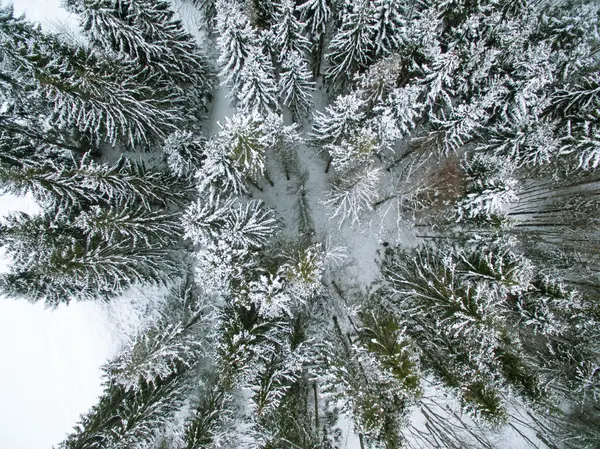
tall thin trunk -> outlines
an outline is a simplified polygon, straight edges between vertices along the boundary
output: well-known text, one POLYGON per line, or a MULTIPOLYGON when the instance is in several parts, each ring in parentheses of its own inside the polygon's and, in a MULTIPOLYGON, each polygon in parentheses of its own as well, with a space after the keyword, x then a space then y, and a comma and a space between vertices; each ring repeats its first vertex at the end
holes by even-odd
POLYGON ((318 399, 317 385, 315 381, 312 386, 313 388, 314 403, 315 423, 317 434, 317 439, 319 438, 320 430, 319 416, 318 399))

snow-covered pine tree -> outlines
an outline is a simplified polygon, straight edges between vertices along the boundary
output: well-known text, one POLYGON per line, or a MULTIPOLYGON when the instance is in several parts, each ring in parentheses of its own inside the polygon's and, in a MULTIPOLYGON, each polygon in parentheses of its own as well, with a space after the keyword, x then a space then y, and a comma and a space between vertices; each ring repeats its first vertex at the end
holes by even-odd
POLYGON ((326 114, 318 111, 314 113, 313 120, 313 124, 310 136, 313 144, 321 149, 330 144, 339 144, 345 138, 351 135, 362 123, 366 119, 367 113, 365 109, 365 103, 356 93, 337 97, 334 103, 326 108, 326 114))
POLYGON ((264 116, 270 113, 275 113, 279 111, 278 94, 278 89, 273 66, 269 58, 255 47, 248 54, 244 62, 244 66, 240 73, 239 80, 239 90, 237 94, 239 108, 247 113, 260 116, 264 116))
POLYGON ((189 177, 194 175, 202 166, 202 162, 206 157, 205 153, 206 139, 189 131, 177 131, 171 134, 165 139, 162 150, 169 170, 172 174, 178 177, 189 177))
POLYGON ((217 14, 217 0, 192 0, 193 4, 197 7, 203 12, 209 28, 210 30, 214 27, 217 14))
POLYGON ((255 200, 245 202, 229 195, 222 198, 219 192, 212 186, 206 188, 199 200, 191 205, 187 210, 183 218, 184 236, 192 241, 196 245, 207 245, 225 242, 229 247, 241 249, 261 248, 275 232, 277 228, 276 221, 271 210, 264 207, 263 201, 255 200))
POLYGON ((24 133, 4 130, 0 132, 0 165, 6 169, 13 168, 22 168, 30 164, 43 164, 50 160, 63 163, 67 161, 71 160, 71 153, 62 147, 40 141, 37 138, 28 136, 24 133))
POLYGON ((274 20, 277 0, 246 0, 244 3, 253 27, 258 30, 267 30, 275 24, 275 18, 274 20))
POLYGON ((334 92, 339 92, 344 90, 355 73, 364 68, 372 61, 373 43, 372 37, 374 30, 371 19, 371 3, 367 0, 348 0, 348 12, 341 17, 342 24, 330 43, 326 57, 328 64, 325 72, 325 76, 334 92))
POLYGON ((402 39, 404 32, 403 28, 412 20, 409 13, 412 5, 406 5, 404 1, 400 0, 374 0, 371 12, 372 17, 374 46, 373 51, 375 57, 383 57, 388 56, 400 48, 402 44, 402 39))
POLYGON ((251 25, 248 16, 239 4, 232 0, 217 0, 217 29, 218 33, 217 44, 219 51, 218 63, 221 67, 220 75, 224 81, 226 85, 232 89, 231 95, 235 98, 238 94, 241 86, 240 76, 246 60, 249 54, 258 51, 256 48, 257 38, 256 34, 251 25))
POLYGON ((295 121, 299 121, 303 117, 307 115, 313 104, 312 96, 315 88, 315 83, 309 70, 307 61, 297 52, 293 51, 288 53, 282 62, 279 83, 279 96, 282 100, 283 104, 289 108, 295 121))
POLYGON ((252 368, 259 368, 264 363, 268 363, 272 356, 275 356, 279 346, 289 346, 288 341, 290 330, 283 319, 269 319, 262 315, 256 305, 243 300, 243 292, 238 290, 234 295, 241 293, 241 304, 228 304, 222 309, 219 319, 219 330, 220 340, 216 344, 217 356, 217 365, 219 372, 221 385, 228 389, 243 387, 257 372, 252 368))
POLYGON ((327 32, 328 26, 334 15, 333 9, 335 9, 335 1, 331 0, 307 0, 298 6, 298 11, 300 11, 302 22, 305 23, 305 32, 308 36, 309 40, 312 44, 312 58, 313 74, 315 78, 319 76, 323 50, 325 39, 327 32))
POLYGON ((344 137, 339 143, 335 144, 326 145, 325 149, 329 154, 331 158, 331 166, 338 177, 345 177, 353 170, 370 166, 372 163, 372 159, 378 148, 378 144, 377 137, 373 131, 365 126, 352 131, 349 135, 344 137))
MULTIPOLYGON (((48 155, 59 158, 69 153, 80 154, 87 152, 97 153, 99 149, 87 136, 81 134, 75 129, 60 128, 53 123, 50 107, 43 98, 28 96, 26 92, 35 92, 35 86, 28 83, 27 79, 17 75, 16 79, 10 80, 9 83, 16 83, 15 90, 21 90, 21 92, 6 92, 10 89, 0 88, 0 102, 1 106, 0 119, 2 126, 2 132, 0 136, 0 144, 6 157, 13 155, 17 158, 33 158, 48 155)), ((3 68, 5 61, 0 61, 0 78, 6 77, 10 79, 15 74, 9 63, 3 68)))
POLYGON ((164 380, 177 373, 197 367, 202 358, 210 354, 210 346, 207 340, 209 333, 207 328, 211 323, 211 309, 206 302, 205 298, 199 297, 196 291, 196 287, 189 278, 182 281, 172 289, 167 299, 167 304, 160 317, 136 337, 132 342, 103 368, 111 385, 120 385, 127 390, 139 390, 141 383, 151 384, 157 379, 164 380))
POLYGON ((137 67, 125 61, 113 60, 92 50, 63 43, 55 36, 45 34, 22 18, 15 18, 11 7, 0 9, 0 33, 2 37, 0 49, 3 59, 9 62, 17 75, 36 88, 35 95, 41 97, 50 106, 58 128, 76 127, 80 132, 89 136, 92 140, 114 142, 120 138, 126 143, 134 145, 139 142, 148 142, 154 137, 163 137, 166 131, 174 131, 181 118, 177 97, 168 92, 158 92, 149 82, 139 83, 137 67))
POLYGON ((409 134, 416 125, 418 120, 422 113, 424 108, 423 102, 419 101, 422 94, 422 89, 418 86, 409 85, 402 88, 393 89, 388 96, 386 103, 391 108, 391 115, 394 119, 397 128, 405 135, 409 134))
POLYGON ((186 423, 183 437, 184 449, 206 449, 210 447, 219 448, 227 446, 231 439, 232 428, 235 424, 232 404, 234 399, 232 395, 219 386, 219 380, 214 373, 210 373, 204 382, 205 386, 200 393, 194 411, 186 423))
POLYGON ((512 177, 513 168, 508 160, 479 153, 474 156, 467 156, 464 161, 462 167, 468 178, 465 197, 457 202, 456 209, 457 221, 473 220, 491 223, 500 220, 506 215, 507 211, 503 209, 511 202, 518 201, 517 191, 517 180, 512 177))
POLYGON ((264 175, 266 166, 265 153, 267 143, 261 117, 258 113, 238 113, 231 117, 226 117, 225 124, 221 126, 221 130, 218 135, 218 138, 228 159, 242 175, 251 179, 257 180, 264 175))
MULTIPOLYGON (((399 432, 401 424, 409 409, 410 404, 418 394, 418 376, 415 372, 415 365, 411 358, 410 352, 401 349, 409 344, 399 328, 393 329, 390 324, 387 330, 391 335, 380 335, 375 333, 376 329, 366 327, 361 330, 365 335, 359 336, 352 332, 344 332, 337 318, 333 316, 333 328, 328 329, 320 345, 318 375, 319 385, 325 393, 334 397, 341 406, 341 410, 352 418, 356 431, 365 444, 380 444, 386 447, 400 447, 401 436, 399 432), (391 368, 388 360, 380 359, 380 354, 391 348, 395 350, 394 354, 397 358, 394 366, 403 368, 395 372, 391 368)), ((372 325, 373 321, 367 323, 372 325)))
POLYGON ((7 296, 35 301, 44 300, 48 306, 55 306, 62 302, 67 303, 74 299, 80 300, 101 298, 107 299, 122 292, 135 283, 154 284, 167 282, 177 266, 176 258, 171 247, 167 246, 173 237, 151 235, 147 234, 149 227, 154 232, 168 232, 174 224, 146 223, 143 227, 135 222, 135 232, 143 236, 137 240, 129 234, 112 234, 112 240, 103 240, 101 230, 97 232, 91 227, 97 224, 89 220, 84 226, 71 223, 71 218, 60 210, 49 210, 39 217, 20 215, 3 224, 2 244, 12 259, 11 269, 0 278, 0 287, 7 296))
POLYGON ((298 147, 304 142, 299 133, 297 123, 286 127, 282 116, 277 114, 269 114, 265 119, 262 125, 265 135, 264 137, 266 148, 274 152, 285 173, 287 180, 290 180, 290 175, 298 170, 298 147))
POLYGON ((191 190, 191 184, 186 179, 178 179, 165 173, 147 168, 144 164, 133 162, 123 156, 114 164, 100 164, 93 162, 89 155, 85 155, 80 161, 64 160, 60 165, 50 160, 39 162, 23 161, 21 168, 0 165, 0 189, 19 195, 30 193, 43 204, 52 204, 68 207, 74 205, 81 207, 92 204, 102 204, 122 207, 127 205, 138 204, 150 209, 152 205, 164 205, 182 202, 191 190))
MULTIPOLYGON (((526 259, 515 254, 503 241, 495 242, 487 240, 462 249, 448 246, 437 248, 424 246, 407 253, 396 249, 387 250, 382 267, 383 276, 387 286, 383 291, 383 298, 390 302, 406 325, 406 331, 419 347, 423 367, 432 373, 446 386, 456 391, 466 409, 488 420, 495 421, 506 419, 506 394, 517 393, 525 400, 541 403, 548 399, 545 372, 538 367, 547 364, 536 358, 540 354, 514 324, 520 306, 514 304, 515 298, 527 297, 532 287, 533 267, 526 259)), ((533 322, 521 322, 518 327, 532 331, 533 322)), ((539 313, 543 312, 539 304, 532 307, 539 313)))
POLYGON ((79 230, 89 239, 98 239, 106 241, 114 241, 120 239, 128 239, 133 246, 153 247, 157 245, 164 247, 175 247, 182 235, 179 222, 180 214, 170 214, 162 211, 150 210, 142 206, 116 207, 103 207, 95 205, 81 212, 75 218, 73 224, 79 230))
POLYGON ((561 152, 575 156, 577 167, 587 170, 592 170, 600 166, 600 129, 598 125, 598 110, 600 106, 600 75, 593 73, 583 76, 578 80, 554 93, 552 107, 560 118, 564 134, 561 135, 561 152))
POLYGON ((325 268, 325 253, 323 250, 322 245, 318 243, 307 247, 302 247, 286 255, 286 261, 279 267, 278 272, 279 276, 286 281, 285 291, 298 302, 303 303, 308 302, 323 290, 323 276, 325 268))
POLYGON ((139 65, 143 72, 149 71, 157 73, 170 84, 195 88, 207 93, 212 88, 212 76, 205 57, 200 51, 193 39, 184 29, 180 21, 175 18, 169 2, 162 0, 66 0, 70 9, 82 16, 81 24, 92 45, 101 48, 106 51, 126 54, 139 65))
POLYGON ((333 449, 341 442, 341 430, 335 427, 339 416, 337 412, 329 409, 324 409, 318 401, 319 397, 316 384, 305 378, 300 378, 287 389, 276 412, 265 426, 269 432, 269 447, 284 447, 288 444, 299 447, 321 447, 325 449, 333 449))
POLYGON ((317 39, 326 34, 328 25, 333 15, 332 10, 335 2, 330 0, 307 0, 297 7, 301 14, 302 23, 304 22, 308 31, 312 37, 317 39))
POLYGON ((279 55, 278 60, 281 62, 289 57, 289 53, 296 53, 303 55, 310 49, 311 43, 303 34, 305 24, 299 21, 296 16, 296 2, 293 0, 280 0, 276 5, 275 22, 273 27, 274 35, 274 42, 278 47, 279 55))
POLYGON ((189 393, 189 387, 185 377, 185 370, 180 373, 173 374, 163 379, 159 377, 150 382, 141 379, 137 388, 129 390, 118 384, 111 384, 109 380, 97 404, 92 407, 90 411, 83 415, 72 433, 59 445, 59 449, 121 449, 132 448, 149 449, 155 446, 161 434, 182 406, 189 393))
POLYGON ((346 174, 345 177, 341 177, 335 180, 330 191, 325 194, 325 199, 321 202, 331 210, 329 219, 337 218, 340 227, 348 220, 353 225, 359 225, 362 215, 366 212, 372 210, 374 205, 378 198, 378 186, 381 173, 381 169, 377 168, 368 167, 346 174))
POLYGON ((198 189, 201 193, 210 186, 217 187, 225 192, 229 192, 237 194, 247 191, 246 180, 245 174, 230 157, 230 151, 225 142, 218 138, 213 138, 208 141, 205 148, 206 152, 206 158, 201 169, 195 174, 198 181, 198 189))

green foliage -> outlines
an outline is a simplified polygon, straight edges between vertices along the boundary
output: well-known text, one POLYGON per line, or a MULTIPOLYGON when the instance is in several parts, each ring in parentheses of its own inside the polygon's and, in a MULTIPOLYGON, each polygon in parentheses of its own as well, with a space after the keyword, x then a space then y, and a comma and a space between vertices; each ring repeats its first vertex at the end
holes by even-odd
POLYGON ((213 324, 212 308, 208 304, 205 298, 196 294, 197 287, 187 280, 173 287, 167 298, 167 304, 160 317, 146 329, 135 337, 128 347, 121 351, 118 356, 107 364, 104 369, 111 383, 120 385, 127 389, 138 389, 141 382, 154 383, 157 379, 163 380, 175 374, 196 368, 203 358, 211 354, 208 326, 213 324))
POLYGON ((385 337, 377 334, 376 326, 384 323, 380 322, 375 325, 376 315, 369 317, 366 311, 367 325, 359 329, 356 337, 349 333, 344 334, 337 318, 333 317, 333 327, 320 346, 319 361, 319 380, 325 393, 334 397, 342 405, 341 410, 352 416, 356 430, 371 440, 383 443, 389 447, 399 447, 401 439, 400 429, 411 405, 419 395, 419 376, 415 369, 413 358, 404 334, 400 331, 395 334, 397 340, 393 343, 385 337), (383 337, 386 341, 378 338, 383 337))
POLYGON ((63 161, 60 165, 50 160, 45 160, 41 163, 36 163, 25 160, 20 167, 0 166, 0 185, 4 191, 19 194, 31 193, 42 204, 51 204, 67 208, 76 206, 85 208, 95 204, 123 207, 125 205, 138 204, 149 210, 154 205, 162 206, 183 202, 192 189, 188 180, 178 179, 163 172, 147 168, 144 164, 134 162, 124 157, 112 164, 99 164, 93 161, 88 154, 80 160, 63 161))
POLYGON ((187 424, 185 430, 185 449, 193 449, 212 448, 216 437, 223 437, 223 422, 226 421, 230 412, 225 408, 228 404, 228 398, 224 390, 218 387, 216 384, 208 384, 207 388, 202 391, 199 401, 190 420, 187 424))
POLYGON ((180 102, 177 97, 166 90, 161 90, 152 84, 151 78, 140 83, 138 68, 124 60, 118 61, 89 49, 66 44, 55 36, 45 34, 22 18, 15 18, 9 6, 0 12, 0 33, 3 39, 0 49, 6 64, 13 70, 13 74, 24 89, 33 89, 38 97, 42 97, 59 128, 74 127, 95 141, 114 143, 119 139, 129 144, 146 143, 157 137, 163 137, 167 131, 173 131, 181 118, 180 102))
POLYGON ((425 246, 409 252, 388 249, 382 267, 385 283, 384 292, 421 352, 421 363, 449 387, 456 388, 466 408, 493 422, 506 420, 505 397, 516 391, 524 400, 539 404, 550 404, 566 391, 573 391, 573 383, 582 378, 574 365, 584 366, 595 363, 594 346, 585 330, 595 326, 589 303, 582 300, 578 293, 566 290, 557 280, 534 276, 534 268, 528 260, 518 255, 503 241, 486 240, 459 247, 445 246, 438 248, 425 246))
POLYGON ((158 378, 152 382, 140 381, 139 388, 128 390, 121 386, 115 385, 108 385, 98 403, 87 414, 83 415, 78 425, 73 432, 59 447, 63 449, 123 449, 132 447, 143 448, 151 448, 161 428, 166 425, 182 404, 185 390, 181 375, 172 375, 165 379, 158 378))

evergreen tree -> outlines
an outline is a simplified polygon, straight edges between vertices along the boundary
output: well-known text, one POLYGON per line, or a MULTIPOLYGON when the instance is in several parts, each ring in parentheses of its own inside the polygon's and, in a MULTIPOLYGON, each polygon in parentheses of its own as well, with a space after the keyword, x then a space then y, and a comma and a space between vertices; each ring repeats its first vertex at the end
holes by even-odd
POLYGON ((95 140, 113 143, 118 139, 122 139, 127 143, 148 142, 151 137, 163 137, 166 130, 174 130, 181 117, 177 98, 166 92, 158 93, 148 81, 140 84, 136 67, 123 61, 111 60, 89 49, 73 47, 60 41, 57 37, 44 34, 24 19, 13 17, 12 7, 0 10, 0 33, 2 37, 1 51, 4 59, 15 70, 12 76, 18 86, 20 79, 24 80, 23 86, 35 86, 37 93, 49 105, 57 123, 61 128, 74 126, 81 132, 95 140))
POLYGON ((515 192, 517 183, 515 179, 510 177, 512 170, 511 164, 504 160, 479 154, 464 161, 463 167, 468 177, 466 196, 457 203, 457 221, 472 220, 481 220, 491 222, 501 217, 506 213, 501 209, 512 201, 516 201, 518 198, 515 192))
POLYGON ((298 52, 290 52, 282 62, 282 65, 279 82, 279 96, 283 102, 290 110, 295 120, 298 121, 301 117, 306 116, 313 103, 312 98, 312 94, 315 88, 315 84, 309 71, 307 62, 298 52))
POLYGON ((266 147, 265 132, 262 125, 262 120, 259 114, 246 114, 240 113, 226 119, 218 136, 225 148, 227 156, 240 172, 252 179, 264 174, 266 161, 265 160, 265 151, 266 147))
MULTIPOLYGON (((2 243, 13 261, 10 271, 0 278, 2 292, 10 297, 21 297, 34 301, 44 300, 47 305, 55 306, 62 302, 68 303, 74 298, 80 300, 100 298, 109 298, 122 292, 134 283, 165 283, 176 268, 176 260, 171 249, 159 240, 155 243, 152 234, 148 235, 148 227, 160 233, 172 230, 173 225, 147 224, 142 228, 135 222, 136 233, 142 233, 143 240, 135 240, 127 234, 112 234, 113 240, 103 240, 101 231, 90 234, 71 224, 65 215, 59 211, 46 213, 40 217, 21 215, 6 222, 2 229, 2 243), (146 241, 148 246, 139 244, 146 241)), ((96 223, 92 222, 85 223, 84 228, 96 223)), ((149 221, 161 219, 154 216, 149 221)))
POLYGON ((335 92, 343 90, 356 72, 365 68, 372 60, 371 55, 373 48, 373 26, 370 19, 370 2, 365 0, 351 0, 348 5, 349 11, 342 16, 342 24, 330 43, 326 57, 329 65, 325 73, 335 92))
POLYGON ((292 0, 281 0, 277 5, 275 16, 274 33, 274 40, 278 46, 279 54, 279 63, 290 56, 288 55, 293 52, 302 55, 310 49, 310 42, 302 33, 305 25, 297 19, 295 14, 296 10, 296 3, 292 0))
POLYGON ((225 142, 217 138, 208 141, 206 147, 206 158, 201 169, 197 172, 196 176, 199 180, 198 189, 201 193, 209 186, 218 187, 222 189, 226 192, 231 192, 237 194, 247 191, 245 174, 230 156, 230 152, 225 142))
POLYGON ((245 203, 233 197, 222 198, 214 188, 209 187, 200 200, 189 207, 183 219, 185 237, 189 238, 195 245, 208 245, 211 241, 215 243, 222 241, 233 247, 242 249, 263 247, 276 230, 276 221, 273 217, 272 211, 264 207, 261 201, 257 200, 251 201, 245 203))
POLYGON ((317 111, 314 115, 313 120, 313 128, 311 134, 312 141, 315 146, 322 147, 333 144, 339 144, 345 138, 351 135, 354 130, 359 126, 366 117, 365 104, 356 94, 348 94, 350 95, 339 96, 334 103, 326 109, 327 115, 317 111))
POLYGON ((583 366, 595 358, 583 348, 589 348, 585 335, 574 336, 571 332, 591 324, 590 315, 569 314, 570 318, 557 311, 563 308, 577 310, 585 307, 577 295, 555 290, 553 281, 535 279, 533 266, 528 260, 515 254, 505 243, 486 240, 465 249, 448 247, 437 249, 430 247, 418 248, 410 254, 388 249, 383 265, 383 275, 389 288, 386 293, 401 317, 407 320, 407 331, 420 348, 422 363, 447 386, 456 389, 467 409, 491 420, 506 419, 505 399, 509 391, 516 392, 524 398, 535 403, 543 403, 548 400, 550 392, 559 393, 574 373, 561 361, 572 358, 569 348, 552 343, 566 335, 573 335, 572 345, 583 366), (556 363, 570 372, 561 374, 552 367, 556 363), (551 351, 554 355, 546 359, 544 351, 551 351), (535 341, 535 334, 544 342, 535 341), (518 326, 512 326, 516 319, 518 326))
POLYGON ((285 126, 282 115, 271 114, 266 117, 262 126, 265 133, 265 144, 268 149, 274 152, 285 173, 287 180, 290 180, 290 175, 298 170, 298 148, 304 142, 298 131, 298 125, 285 126))
POLYGON ((167 299, 167 306, 159 318, 135 338, 132 342, 104 367, 111 384, 119 385, 128 390, 138 390, 143 383, 151 384, 158 380, 162 381, 177 373, 182 373, 198 366, 203 356, 210 354, 207 338, 208 332, 206 328, 211 321, 211 311, 204 299, 198 296, 195 286, 188 279, 173 287, 167 299))
POLYGON ((350 414, 362 441, 383 443, 385 447, 396 448, 401 447, 401 437, 399 433, 401 422, 418 387, 418 377, 413 371, 415 367, 409 351, 401 350, 408 345, 398 326, 392 321, 380 323, 374 315, 374 321, 367 322, 372 325, 387 325, 389 334, 385 335, 378 334, 376 326, 366 327, 361 330, 363 336, 358 337, 349 333, 344 333, 337 318, 333 317, 333 329, 329 331, 327 339, 321 345, 320 361, 325 365, 319 377, 324 391, 333 395, 341 402, 342 410, 350 414), (390 365, 390 359, 386 360, 380 357, 380 353, 390 348, 396 358, 392 365, 396 371, 390 365), (366 346, 360 341, 369 334, 366 346))
POLYGON ((218 0, 217 5, 217 29, 218 33, 217 43, 219 50, 219 55, 218 62, 221 67, 220 75, 228 86, 232 89, 232 96, 235 97, 241 87, 241 73, 246 60, 251 53, 256 53, 255 45, 257 38, 248 17, 240 7, 235 2, 228 0, 218 0))
POLYGON ((249 53, 244 63, 244 66, 240 74, 238 98, 240 109, 254 115, 264 116, 273 112, 278 112, 279 108, 277 97, 278 91, 273 68, 267 57, 255 50, 249 53))
POLYGON ((88 239, 99 239, 105 241, 114 241, 120 239, 127 239, 136 247, 144 246, 151 247, 158 245, 165 247, 175 247, 182 234, 179 225, 179 214, 169 214, 162 212, 149 210, 143 207, 133 208, 118 208, 114 207, 104 208, 96 205, 78 214, 74 221, 75 227, 83 232, 88 239))
POLYGON ((372 10, 372 19, 374 31, 374 54, 379 57, 383 56, 387 56, 399 49, 402 43, 403 28, 407 21, 412 20, 403 1, 396 0, 374 0, 372 10))
POLYGON ((203 161, 206 157, 205 152, 206 140, 200 136, 196 136, 192 132, 178 131, 169 135, 165 140, 163 147, 163 153, 170 172, 177 177, 184 177, 194 175, 202 166, 203 161))
POLYGON ((309 36, 309 40, 313 43, 312 48, 313 72, 315 79, 320 73, 320 67, 325 38, 329 24, 334 16, 335 2, 330 0, 307 0, 297 7, 301 14, 301 20, 305 23, 305 30, 309 36))
POLYGON ((306 26, 310 32, 311 36, 318 39, 320 37, 326 35, 328 24, 332 16, 332 9, 333 3, 328 0, 307 0, 298 7, 301 12, 302 21, 306 23, 306 26))
POLYGON ((23 161, 20 167, 0 166, 0 185, 3 191, 17 194, 32 193, 37 200, 43 204, 51 204, 68 207, 75 205, 82 207, 93 204, 116 205, 123 206, 131 204, 139 204, 148 209, 153 205, 164 205, 182 202, 190 190, 189 183, 158 171, 147 169, 145 165, 133 162, 123 157, 113 164, 100 164, 93 162, 87 154, 80 161, 64 160, 60 166, 48 159, 41 162, 23 161))
POLYGON ((233 399, 231 395, 225 392, 218 384, 217 376, 213 374, 208 380, 206 388, 202 392, 192 416, 186 424, 184 437, 185 449, 199 449, 213 447, 220 447, 230 442, 234 417, 230 407, 233 399))
POLYGON ((331 165, 338 176, 344 177, 354 170, 361 167, 369 166, 372 162, 372 158, 378 145, 377 138, 371 130, 367 128, 359 128, 353 131, 350 135, 344 138, 337 144, 326 145, 325 148, 331 156, 331 165))
POLYGON ((340 228, 347 219, 353 225, 360 224, 361 215, 367 211, 371 211, 378 197, 378 189, 377 187, 380 175, 380 168, 365 168, 367 169, 358 170, 344 177, 338 178, 334 183, 331 190, 326 193, 326 197, 322 203, 332 209, 329 219, 338 218, 340 228))
POLYGON ((123 449, 130 447, 145 448, 154 447, 162 430, 169 422, 182 405, 187 395, 186 388, 182 373, 169 376, 165 379, 158 378, 149 383, 141 379, 137 389, 127 389, 119 385, 108 384, 98 402, 87 414, 83 415, 80 421, 73 431, 60 445, 60 449, 90 449, 94 448, 123 449))
POLYGON ((193 0, 193 4, 199 8, 203 12, 209 26, 213 26, 217 15, 217 0, 193 0))
POLYGON ((192 37, 184 30, 180 21, 176 20, 168 2, 161 0, 156 1, 142 0, 67 0, 70 9, 82 15, 82 28, 89 37, 91 44, 107 51, 126 54, 140 66, 142 70, 159 73, 161 77, 176 85, 185 85, 207 91, 211 88, 210 72, 204 57, 199 51, 192 37))

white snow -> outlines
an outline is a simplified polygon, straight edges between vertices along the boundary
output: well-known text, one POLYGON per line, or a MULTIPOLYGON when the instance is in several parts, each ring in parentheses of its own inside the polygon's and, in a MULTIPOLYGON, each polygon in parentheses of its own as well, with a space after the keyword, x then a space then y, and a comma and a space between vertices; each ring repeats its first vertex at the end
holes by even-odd
POLYGON ((0 303, 0 354, 4 367, 0 376, 0 402, 2 406, 0 413, 0 445, 5 448, 30 449, 48 447, 61 441, 78 420, 80 414, 92 405, 101 391, 99 379, 101 366, 107 357, 114 352, 114 342, 105 328, 105 318, 99 304, 81 303, 60 307, 55 311, 45 310, 43 304, 30 304, 24 301, 14 301, 1 298, 0 303))
POLYGON ((69 12, 61 6, 63 0, 0 0, 2 6, 13 4, 16 16, 24 14, 29 20, 40 23, 44 29, 53 32, 58 32, 65 29, 72 30, 78 28, 78 19, 76 15, 69 12))

